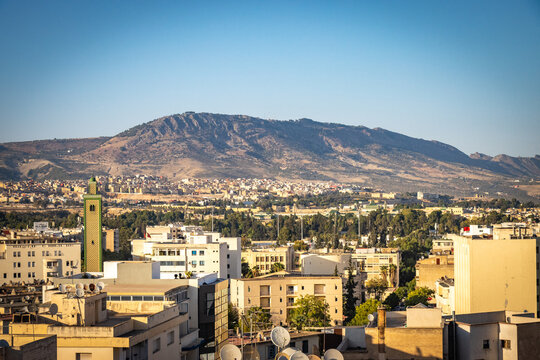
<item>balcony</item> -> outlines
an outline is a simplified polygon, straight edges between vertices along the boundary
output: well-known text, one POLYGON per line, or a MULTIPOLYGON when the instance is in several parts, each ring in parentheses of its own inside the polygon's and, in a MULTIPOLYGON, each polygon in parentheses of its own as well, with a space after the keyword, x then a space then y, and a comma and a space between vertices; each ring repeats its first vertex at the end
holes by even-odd
POLYGON ((298 288, 295 284, 295 286, 287 286, 286 294, 289 295, 296 295, 298 290, 298 288))

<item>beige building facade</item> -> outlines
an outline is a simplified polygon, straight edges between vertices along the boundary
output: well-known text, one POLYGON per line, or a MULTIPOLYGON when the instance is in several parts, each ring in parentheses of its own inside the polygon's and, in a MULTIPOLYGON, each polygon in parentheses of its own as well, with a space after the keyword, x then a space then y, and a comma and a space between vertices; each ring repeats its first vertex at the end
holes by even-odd
POLYGON ((436 290, 436 281, 441 278, 445 277, 452 278, 454 277, 454 255, 432 255, 425 259, 418 260, 416 264, 416 287, 426 287, 433 290, 436 290))
POLYGON ((7 282, 32 282, 35 280, 48 280, 60 276, 68 276, 81 273, 81 243, 77 242, 68 242, 57 238, 37 237, 16 237, 14 238, 0 240, 0 281, 7 282))
POLYGON ((243 250, 241 254, 242 261, 248 263, 250 268, 257 266, 261 274, 265 274, 271 272, 273 263, 280 263, 284 265, 284 271, 294 271, 294 248, 286 246, 283 247, 274 247, 251 249, 243 250))
POLYGON ((540 316, 539 296, 539 250, 540 242, 539 238, 521 239, 510 239, 500 240, 466 237, 457 237, 455 241, 455 266, 454 270, 455 286, 455 305, 457 314, 497 311, 526 311, 540 316))
POLYGON ((98 293, 85 291, 83 296, 58 292, 51 295, 51 305, 56 306, 57 314, 43 313, 38 314, 39 321, 28 321, 23 316, 15 317, 9 328, 10 335, 17 337, 22 335, 33 334, 37 339, 46 338, 52 335, 56 335, 57 343, 57 358, 65 360, 89 360, 166 359, 184 359, 188 355, 182 351, 182 342, 188 340, 182 334, 182 324, 187 322, 188 313, 182 313, 178 306, 172 306, 154 313, 132 314, 108 312, 106 301, 107 296, 105 292, 98 293))
POLYGON ((241 313, 246 313, 250 307, 259 306, 270 311, 272 322, 276 325, 287 324, 290 313, 295 306, 295 301, 302 296, 311 295, 324 300, 329 306, 329 313, 332 325, 342 325, 343 317, 342 305, 343 301, 343 290, 341 276, 307 276, 295 275, 285 272, 279 272, 254 278, 231 280, 231 303, 238 308, 241 313))
POLYGON ((119 250, 119 230, 117 229, 108 229, 103 231, 103 250, 107 250, 111 252, 118 252, 119 250))
POLYGON ((390 287, 397 286, 399 283, 399 268, 400 258, 401 258, 399 249, 395 248, 367 248, 363 249, 357 249, 356 252, 351 255, 352 259, 357 261, 358 270, 366 273, 368 281, 374 278, 380 277, 384 277, 383 273, 386 271, 386 277, 389 283, 390 287))

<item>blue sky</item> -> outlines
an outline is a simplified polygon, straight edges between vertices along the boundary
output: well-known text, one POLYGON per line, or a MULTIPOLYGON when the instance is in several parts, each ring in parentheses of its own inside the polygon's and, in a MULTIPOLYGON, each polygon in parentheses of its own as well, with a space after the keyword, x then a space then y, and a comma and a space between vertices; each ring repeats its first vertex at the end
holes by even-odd
POLYGON ((193 111, 241 114, 277 119, 311 118, 318 121, 380 127, 412 136, 448 143, 467 153, 478 151, 491 155, 502 153, 529 157, 540 152, 540 2, 532 0, 502 1, 210 1, 0 1, 0 142, 53 138, 108 136, 164 115, 193 111))

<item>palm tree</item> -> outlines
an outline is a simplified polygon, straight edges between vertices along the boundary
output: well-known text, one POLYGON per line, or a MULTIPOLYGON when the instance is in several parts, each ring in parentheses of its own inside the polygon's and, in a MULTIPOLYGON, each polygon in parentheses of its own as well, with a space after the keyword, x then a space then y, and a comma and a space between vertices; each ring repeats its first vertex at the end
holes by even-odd
POLYGON ((284 265, 282 263, 276 262, 277 263, 273 263, 271 267, 271 271, 272 273, 282 271, 285 269, 284 265))
POLYGON ((257 277, 261 275, 260 273, 259 266, 257 265, 255 266, 251 269, 251 274, 252 276, 250 277, 257 277))
POLYGON ((388 270, 388 266, 384 265, 380 267, 380 271, 382 276, 385 281, 387 281, 388 270))
POLYGON ((190 279, 193 275, 192 271, 186 271, 185 273, 185 277, 188 279, 190 279))
POLYGON ((389 267, 390 281, 393 286, 396 286, 395 281, 396 276, 397 272, 397 266, 394 264, 390 264, 389 267))

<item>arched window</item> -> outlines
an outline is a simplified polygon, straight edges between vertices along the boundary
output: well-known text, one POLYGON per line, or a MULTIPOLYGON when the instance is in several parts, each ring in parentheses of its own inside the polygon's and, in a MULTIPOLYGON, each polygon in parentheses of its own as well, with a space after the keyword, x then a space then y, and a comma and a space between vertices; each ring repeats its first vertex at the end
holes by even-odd
POLYGON ((90 205, 90 209, 89 207, 90 211, 95 211, 95 205, 91 204, 93 205, 90 205))

